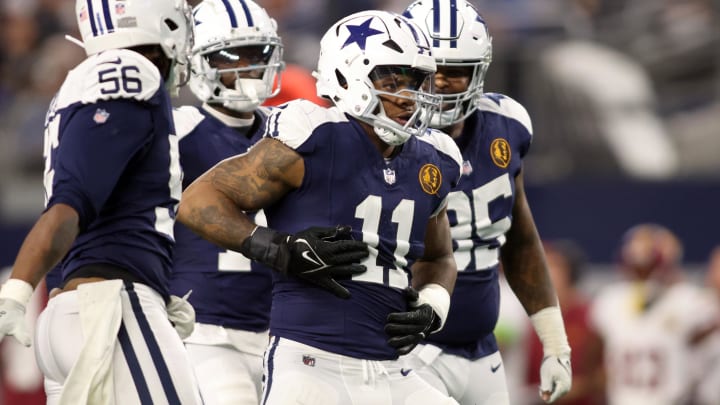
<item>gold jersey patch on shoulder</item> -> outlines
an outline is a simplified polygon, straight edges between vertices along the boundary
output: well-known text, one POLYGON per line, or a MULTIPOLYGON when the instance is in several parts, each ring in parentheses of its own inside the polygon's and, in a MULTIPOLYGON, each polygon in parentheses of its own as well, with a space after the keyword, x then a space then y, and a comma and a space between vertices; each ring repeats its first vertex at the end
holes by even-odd
POLYGON ((509 144, 505 139, 501 138, 497 138, 492 141, 490 148, 490 154, 493 161, 497 166, 501 168, 505 168, 509 165, 511 158, 511 150, 509 144))
POLYGON ((442 175, 438 167, 432 164, 426 164, 422 166, 419 172, 419 181, 422 188, 425 193, 433 195, 438 192, 441 186, 442 182, 442 175))

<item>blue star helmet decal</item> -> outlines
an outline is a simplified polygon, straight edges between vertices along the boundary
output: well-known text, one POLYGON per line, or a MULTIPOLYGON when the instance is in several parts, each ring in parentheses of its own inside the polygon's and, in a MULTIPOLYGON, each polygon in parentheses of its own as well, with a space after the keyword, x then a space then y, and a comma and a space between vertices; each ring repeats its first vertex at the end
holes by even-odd
POLYGON ((342 49, 351 44, 355 43, 364 51, 366 47, 366 42, 367 38, 374 35, 383 34, 384 32, 369 27, 374 17, 371 17, 360 25, 346 25, 346 26, 350 33, 350 35, 341 48, 342 49))
POLYGON ((501 94, 495 93, 485 93, 485 96, 494 102, 499 106, 500 106, 501 100, 505 98, 505 96, 501 94))

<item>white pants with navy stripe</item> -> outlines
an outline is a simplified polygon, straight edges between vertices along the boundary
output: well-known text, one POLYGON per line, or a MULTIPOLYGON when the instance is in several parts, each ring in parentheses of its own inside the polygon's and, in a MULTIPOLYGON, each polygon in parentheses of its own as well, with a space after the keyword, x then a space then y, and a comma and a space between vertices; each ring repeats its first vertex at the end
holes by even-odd
POLYGON ((445 353, 438 347, 431 344, 420 344, 410 353, 400 358, 401 363, 406 367, 417 371, 418 375, 437 389, 448 394, 454 398, 462 405, 509 405, 510 403, 504 367, 500 353, 496 352, 476 360, 471 360, 458 356, 445 353))
POLYGON ((435 389, 419 377, 413 370, 404 369, 397 360, 381 361, 365 360, 339 355, 286 339, 274 337, 266 351, 264 363, 264 382, 263 405, 438 405, 457 405, 457 402, 435 389))
MULTIPOLYGON (((173 404, 192 405, 201 403, 197 383, 182 341, 168 319, 164 300, 153 289, 138 283, 125 283, 120 292, 122 317, 112 355, 112 381, 115 395, 114 404, 173 404)), ((45 376, 45 387, 48 405, 53 405, 58 403, 66 379, 85 343, 80 320, 77 291, 68 291, 60 294, 49 300, 47 307, 39 317, 36 332, 36 354, 40 368, 45 376)))
POLYGON ((233 329, 210 324, 196 323, 193 333, 185 341, 185 345, 195 370, 203 400, 205 405, 259 405, 262 391, 263 354, 268 345, 269 336, 267 331, 255 332, 233 329))

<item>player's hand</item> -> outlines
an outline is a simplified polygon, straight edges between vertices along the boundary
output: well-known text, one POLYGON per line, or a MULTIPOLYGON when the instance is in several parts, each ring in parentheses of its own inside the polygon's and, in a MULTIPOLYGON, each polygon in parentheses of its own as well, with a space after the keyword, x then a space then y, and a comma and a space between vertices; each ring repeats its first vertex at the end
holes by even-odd
POLYGON ((323 288, 342 298, 350 298, 350 292, 337 282, 336 278, 347 278, 366 271, 365 266, 358 263, 369 255, 368 245, 363 242, 352 240, 350 226, 337 226, 335 227, 312 227, 292 235, 275 231, 267 228, 258 227, 243 243, 242 253, 252 259, 267 265, 283 274, 297 276, 323 288))
POLYGON ((552 403, 570 390, 572 385, 572 375, 570 357, 570 352, 557 355, 551 355, 544 358, 540 370, 540 382, 539 393, 543 401, 547 403, 552 403))
POLYGON ((26 309, 24 304, 9 298, 0 298, 0 341, 7 335, 15 336, 13 337, 22 344, 28 348, 31 344, 31 337, 26 326, 24 317, 26 309))
POLYGON ((399 355, 404 355, 410 352, 433 331, 439 328, 440 324, 440 319, 429 304, 424 304, 417 306, 418 294, 417 290, 409 288, 404 291, 411 310, 404 312, 390 313, 387 317, 386 324, 384 328, 385 332, 389 335, 388 344, 396 349, 399 355))

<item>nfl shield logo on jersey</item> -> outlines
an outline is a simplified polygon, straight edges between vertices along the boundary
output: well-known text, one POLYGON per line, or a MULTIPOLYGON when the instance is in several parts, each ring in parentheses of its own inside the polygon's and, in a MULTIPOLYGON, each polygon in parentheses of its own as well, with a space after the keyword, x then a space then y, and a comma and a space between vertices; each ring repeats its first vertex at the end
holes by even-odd
POLYGON ((462 162, 462 175, 470 175, 473 171, 472 165, 471 165, 470 161, 466 160, 462 162))
POLYGON ((390 168, 386 168, 383 170, 384 174, 384 179, 386 183, 391 185, 395 183, 396 181, 396 175, 394 170, 390 168))
POLYGON ((98 124, 104 124, 107 120, 110 114, 105 110, 100 108, 98 108, 95 113, 93 117, 93 120, 98 124))
POLYGON ((311 366, 309 367, 314 367, 315 365, 315 358, 311 356, 307 355, 303 355, 302 360, 304 365, 311 366))

